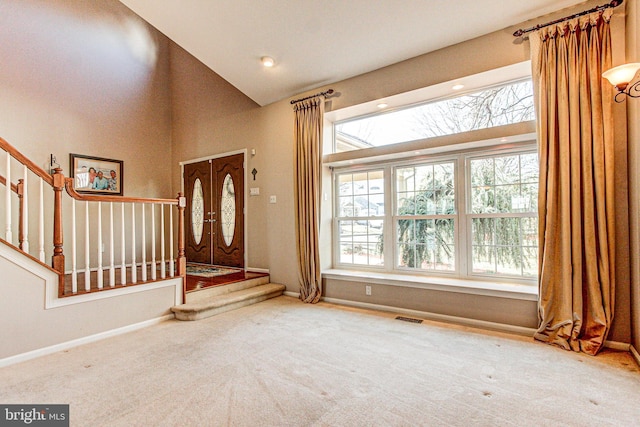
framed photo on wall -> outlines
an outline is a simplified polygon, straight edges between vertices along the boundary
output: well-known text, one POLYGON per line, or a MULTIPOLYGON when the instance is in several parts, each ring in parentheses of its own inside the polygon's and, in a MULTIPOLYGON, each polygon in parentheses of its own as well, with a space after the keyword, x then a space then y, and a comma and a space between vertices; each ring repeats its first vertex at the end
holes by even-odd
POLYGON ((74 188, 77 192, 95 194, 123 195, 123 161, 84 155, 76 154, 70 154, 70 165, 71 177, 74 178, 74 188))

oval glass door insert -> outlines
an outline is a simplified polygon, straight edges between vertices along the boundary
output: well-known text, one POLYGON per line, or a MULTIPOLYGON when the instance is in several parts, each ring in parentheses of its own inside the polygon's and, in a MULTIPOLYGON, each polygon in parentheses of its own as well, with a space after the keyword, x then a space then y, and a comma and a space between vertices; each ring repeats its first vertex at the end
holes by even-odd
POLYGON ((225 244, 228 246, 232 245, 235 229, 235 216, 236 212, 235 199, 235 193, 233 180, 230 174, 227 174, 223 182, 221 201, 220 205, 221 209, 221 222, 222 232, 225 244))
POLYGON ((204 197, 201 180, 197 177, 194 183, 191 207, 191 213, 192 233, 196 244, 199 245, 202 240, 204 225, 204 197))

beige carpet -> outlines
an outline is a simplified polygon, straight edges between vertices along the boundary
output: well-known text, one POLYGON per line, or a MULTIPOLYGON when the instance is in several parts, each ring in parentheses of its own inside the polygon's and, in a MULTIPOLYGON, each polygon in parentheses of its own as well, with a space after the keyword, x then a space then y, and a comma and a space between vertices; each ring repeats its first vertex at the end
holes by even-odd
POLYGON ((429 322, 415 324, 394 320, 395 315, 341 307, 329 304, 305 305, 290 297, 282 297, 196 322, 169 321, 156 326, 9 367, 0 369, 0 403, 70 403, 71 426, 414 426, 627 426, 640 424, 640 371, 629 354, 609 351, 595 358, 563 351, 525 338, 429 322))

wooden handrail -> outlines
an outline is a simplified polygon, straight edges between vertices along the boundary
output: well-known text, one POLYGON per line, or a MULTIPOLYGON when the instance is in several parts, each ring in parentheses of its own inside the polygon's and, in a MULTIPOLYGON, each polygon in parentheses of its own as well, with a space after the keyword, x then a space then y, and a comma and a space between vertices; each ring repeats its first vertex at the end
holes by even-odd
POLYGON ((26 157, 16 149, 7 142, 7 141, 0 137, 0 148, 4 149, 7 152, 15 159, 24 165, 35 174, 41 178, 51 186, 55 184, 54 183, 52 175, 48 173, 40 167, 26 157))
MULTIPOLYGON (((63 223, 62 212, 63 198, 62 193, 66 190, 67 194, 75 200, 89 202, 122 203, 122 217, 124 222, 124 203, 135 204, 144 204, 150 204, 176 206, 178 213, 178 257, 174 259, 172 251, 170 265, 171 277, 175 277, 172 263, 176 263, 177 277, 184 277, 186 273, 186 267, 184 225, 184 214, 186 203, 184 196, 180 194, 174 199, 127 197, 117 196, 109 194, 82 194, 75 190, 73 178, 65 177, 61 168, 56 168, 51 175, 23 155, 5 140, 0 137, 0 146, 7 154, 6 158, 8 167, 11 168, 11 158, 20 163, 24 169, 24 178, 18 180, 17 184, 10 183, 9 172, 6 177, 0 175, 0 185, 4 185, 18 195, 19 209, 19 248, 29 257, 27 212, 28 207, 27 182, 27 169, 40 178, 40 231, 39 238, 43 239, 43 191, 42 184, 45 182, 53 188, 53 251, 51 268, 59 274, 59 295, 64 297, 65 281, 65 263, 63 223)), ((40 258, 44 261, 44 240, 40 240, 40 258)), ((162 276, 164 279, 164 240, 161 253, 162 271, 162 276)), ((125 251, 123 245, 122 273, 125 278, 126 270, 124 255, 125 251)), ((11 243, 11 232, 7 221, 7 230, 8 242, 11 243)), ((74 265, 73 270, 75 275, 75 246, 73 246, 72 257, 74 265)), ((135 274, 135 245, 133 251, 133 274, 135 274)), ((7 208, 10 208, 10 198, 7 192, 7 208)), ((100 274, 102 263, 98 262, 98 270, 100 274)), ((75 205, 74 203, 73 220, 75 225, 75 205)), ((113 211, 110 224, 113 229, 113 211)), ((86 271, 89 271, 88 254, 86 271)), ((133 227, 135 231, 135 214, 133 220, 133 227)), ((114 267, 112 253, 111 268, 114 267)), ((101 280, 97 284, 101 291, 101 280)), ((141 222, 144 229, 144 215, 141 222)), ((122 239, 124 243, 124 225, 122 239)), ((165 228, 161 228, 163 237, 165 228)), ((144 259, 142 268, 146 268, 144 259)), ((154 256, 151 262, 156 262, 154 256)), ((112 278, 111 283, 112 288, 114 282, 112 278)), ((183 301, 185 291, 183 287, 183 301)), ((134 277, 133 284, 137 283, 134 277)), ((161 214, 165 213, 163 208, 161 214)), ((113 234, 111 237, 113 245, 113 234)), ((87 246, 89 241, 87 237, 87 246)))
MULTIPOLYGON (((65 178, 65 187, 68 194, 73 198, 80 201, 105 202, 134 203, 148 203, 178 205, 178 199, 147 198, 141 198, 106 195, 88 195, 79 193, 74 189, 73 178, 65 178)), ((57 173, 58 169, 55 170, 57 173)))
MULTIPOLYGON (((11 184, 11 189, 14 193, 18 193, 18 188, 16 184, 12 183, 11 184)), ((7 186, 6 185, 6 179, 4 176, 0 175, 0 184, 7 186)))

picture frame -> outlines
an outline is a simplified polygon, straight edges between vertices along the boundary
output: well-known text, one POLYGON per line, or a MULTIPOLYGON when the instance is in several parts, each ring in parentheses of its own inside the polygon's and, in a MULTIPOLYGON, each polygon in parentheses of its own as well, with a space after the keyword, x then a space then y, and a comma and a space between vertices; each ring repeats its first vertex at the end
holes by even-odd
POLYGON ((70 153, 70 166, 71 176, 74 180, 74 189, 80 193, 93 194, 116 195, 122 196, 124 183, 123 174, 124 170, 123 165, 123 161, 99 157, 70 153))

